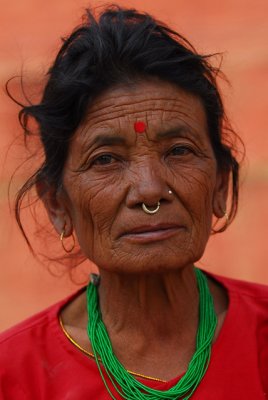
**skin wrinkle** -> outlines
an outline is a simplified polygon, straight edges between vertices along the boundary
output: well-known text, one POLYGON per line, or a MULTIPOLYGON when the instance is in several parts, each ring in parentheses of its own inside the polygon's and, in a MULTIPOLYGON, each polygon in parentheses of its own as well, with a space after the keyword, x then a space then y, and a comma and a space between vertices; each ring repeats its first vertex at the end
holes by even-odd
MULTIPOLYGON (((86 165, 82 165, 86 163, 85 162, 84 159, 81 164, 81 166, 79 166, 77 170, 73 170, 74 172, 76 171, 80 171, 80 170, 84 171, 86 169, 86 165)), ((203 157, 203 158, 207 158, 207 159, 209 158, 205 156, 204 152, 199 152, 199 155, 203 157)), ((150 140, 150 139, 147 141, 152 142, 153 145, 156 141, 150 140)), ((85 158, 88 158, 89 155, 87 154, 86 153, 85 158)), ((184 168, 188 168, 186 164, 184 167, 184 168)), ((136 140, 143 140, 139 138, 139 139, 136 140)), ((138 135, 141 137, 142 137, 142 135, 138 135)), ((151 152, 153 151, 152 149, 151 152)), ((116 147, 115 148, 116 150, 116 147)), ((205 174, 205 171, 204 172, 205 174)))
MULTIPOLYGON (((131 165, 128 171, 130 186, 134 186, 135 182, 142 173, 145 178, 148 170, 149 175, 148 175, 147 179, 143 179, 144 185, 145 186, 141 189, 146 191, 146 187, 149 187, 151 179, 155 179, 156 178, 150 175, 150 165, 151 161, 150 161, 149 157, 152 157, 152 149, 155 143, 154 139, 148 136, 147 132, 137 136, 134 135, 135 140, 143 144, 139 148, 138 152, 142 153, 142 157, 139 153, 133 155, 134 159, 136 156, 135 171, 133 171, 131 165), (145 158, 147 161, 148 167, 145 166, 145 158)), ((169 105, 169 110, 157 107, 157 103, 158 97, 152 101, 150 99, 149 103, 153 108, 153 113, 156 110, 154 109, 161 110, 160 119, 162 119, 164 114, 169 116, 170 110, 174 111, 178 105, 182 106, 183 102, 181 99, 179 102, 175 96, 170 100, 164 103, 169 105), (175 101, 171 108, 170 106, 170 102, 175 101)), ((190 132, 196 124, 194 116, 193 116, 180 108, 177 112, 177 119, 183 119, 184 123, 187 122, 186 125, 190 126, 190 132), (186 121, 188 117, 188 119, 190 122, 186 121)), ((115 182, 115 180, 119 181, 123 179, 122 173, 124 174, 124 171, 119 173, 119 175, 115 175, 111 174, 111 179, 106 177, 107 176, 104 170, 104 176, 105 184, 113 186, 115 182)), ((105 222, 101 216, 101 211, 95 210, 95 218, 98 217, 100 226, 102 226, 102 232, 106 233, 107 230, 107 235, 111 233, 108 228, 106 228, 105 222)), ((132 105, 128 97, 128 102, 126 103, 121 101, 120 106, 124 111, 124 115, 126 114, 125 107, 127 103, 127 120, 127 122, 131 120, 132 113, 128 109, 132 105)), ((102 176, 100 175, 95 182, 96 187, 95 190, 95 195, 91 197, 90 204, 94 201, 94 197, 99 195, 98 185, 102 186, 102 176)), ((113 107, 113 108, 120 107, 113 104, 113 106, 107 107, 107 101, 103 101, 106 107, 100 109, 106 109, 105 116, 109 115, 109 122, 111 122, 111 118, 113 118, 113 112, 110 112, 110 108, 113 107)), ((191 193, 194 184, 191 180, 191 178, 186 176, 181 172, 180 174, 182 179, 186 182, 188 179, 188 185, 189 187, 188 192, 191 193)), ((152 113, 151 111, 147 113, 146 124, 147 122, 148 127, 151 122, 155 122, 155 113, 152 118, 152 113)), ((124 122, 121 118, 117 118, 117 123, 119 126, 119 130, 124 130, 124 122)), ((92 120, 97 126, 104 120, 98 121, 93 117, 89 125, 88 129, 92 128, 92 120)), ((135 106, 142 104, 144 107, 144 103, 149 104, 147 99, 144 101, 139 101, 134 104, 134 109, 136 114, 135 106)), ((96 106, 94 106, 89 114, 92 117, 94 113, 99 117, 99 111, 95 111, 96 106)), ((172 185, 176 180, 175 171, 171 170, 174 175, 172 181, 172 185)), ((207 152, 207 143, 202 151, 202 155, 207 152)), ((86 138, 86 134, 87 130, 83 128, 83 138, 86 138)), ((111 98, 109 96, 109 103, 117 97, 112 95, 111 98)), ((107 221, 108 227, 110 223, 115 221, 111 219, 107 221)), ((82 201, 80 205, 81 209, 85 209, 84 204, 83 206, 82 201)), ((181 201, 184 206, 188 203, 187 199, 185 202, 181 201)), ((186 165, 186 167, 182 165, 182 168, 191 168, 186 165)), ((110 124, 105 121, 105 127, 110 124)), ((94 232, 97 232, 96 226, 94 226, 94 232)), ((116 211, 121 207, 118 202, 118 208, 116 211)), ((194 219, 190 212, 190 218, 194 219)), ((202 171, 202 167, 199 167, 200 171, 202 171)), ((156 188, 155 188, 156 191, 161 190, 156 188)), ((145 118, 139 117, 140 120, 145 118)), ((134 96, 136 98, 140 96, 134 96)), ((187 135, 185 139, 188 139, 187 135)), ((90 205, 88 208, 91 209, 90 205)), ((154 151, 157 153, 157 150, 154 151)), ((86 218, 86 215, 83 216, 86 218)), ((191 243, 191 239, 189 242, 191 243)), ((123 98, 124 101, 124 95, 123 98)))
MULTIPOLYGON (((178 88, 164 82, 139 82, 134 89, 123 86, 103 93, 89 110, 88 117, 73 136, 63 176, 62 204, 59 200, 59 213, 65 209, 71 220, 68 226, 72 226, 84 255, 100 267, 101 278, 99 290, 101 312, 116 354, 125 367, 131 370, 165 379, 169 379, 184 371, 194 350, 195 338, 198 319, 198 293, 192 266, 203 254, 210 232, 213 213, 225 199, 223 190, 219 190, 221 177, 217 172, 217 165, 209 137, 205 112, 201 101, 196 97, 178 88), (133 241, 129 232, 132 228, 156 223, 176 224, 180 226, 169 239, 142 244, 133 241), (108 145, 96 148, 91 144, 98 135, 123 136, 126 140, 126 144, 108 145), (158 213, 152 216, 142 212, 141 203, 155 205, 160 200, 161 205, 158 213), (185 132, 178 131, 178 137, 157 138, 157 135, 179 126, 185 126, 185 132), (133 128, 135 121, 144 121, 147 125, 146 132, 137 135, 133 128), (163 336, 170 339, 163 344, 163 336), (167 192, 172 189, 172 196, 167 192), (180 366, 177 361, 179 353, 180 366)), ((73 321, 77 312, 67 308, 62 320, 77 333, 73 321)), ((90 350, 86 330, 86 315, 84 315, 84 333, 77 338, 90 350)), ((223 309, 223 292, 215 300, 216 309, 223 309)), ((62 228, 59 217, 54 224, 59 233, 62 228)), ((62 226, 66 221, 62 218, 62 226)))
MULTIPOLYGON (((192 215, 194 212, 192 209, 190 215, 191 219, 192 217, 192 221, 193 225, 195 222, 195 218, 199 216, 194 216, 192 215)), ((198 181, 197 178, 193 178, 195 177, 193 175, 192 178, 193 179, 196 179, 196 182, 200 184, 202 188, 204 188, 207 192, 207 188, 198 181)), ((189 181, 186 175, 184 175, 180 178, 183 179, 188 185, 189 183, 189 181)), ((192 192, 192 188, 190 188, 188 192, 189 192, 190 196, 192 192)), ((183 204, 185 207, 187 204, 187 198, 186 200, 183 204)), ((207 174, 207 177, 210 178, 209 174, 207 174)), ((206 207, 205 208, 206 210, 206 207)))
MULTIPOLYGON (((150 315, 150 307, 144 307, 148 299, 145 292, 141 288, 139 284, 138 284, 134 280, 134 284, 137 288, 137 304, 141 309, 140 311, 144 313, 144 312, 148 314, 148 318, 150 315)), ((178 289, 175 282, 170 286, 170 291, 166 291, 165 286, 159 285, 159 296, 163 292, 165 292, 165 303, 170 306, 176 309, 176 304, 173 303, 170 297, 173 291, 175 295, 178 289)), ((148 275, 141 279, 147 280, 149 286, 154 285, 154 284, 148 275)), ((114 323, 121 323, 120 315, 115 314, 114 319, 114 323)), ((191 283, 190 288, 193 283, 196 288, 196 280, 194 274, 190 279, 191 283)), ((131 297, 128 304, 134 303, 136 299, 131 297)), ((191 290, 191 296, 196 297, 197 293, 196 289, 193 293, 191 290)), ((130 312, 132 313, 134 309, 133 304, 130 308, 130 312)), ((122 292, 126 292, 127 288, 122 287, 122 292)), ((163 277, 164 281, 167 278, 163 277)))
MULTIPOLYGON (((154 117, 157 116, 159 119, 159 113, 160 111, 163 115, 162 119, 166 121, 166 124, 174 119, 176 122, 178 119, 178 117, 185 118, 185 117, 189 118, 188 114, 181 111, 176 111, 178 113, 170 112, 171 115, 168 114, 167 110, 158 109, 154 114, 151 110, 144 110, 141 112, 139 112, 139 120, 145 120, 147 126, 149 126, 151 121, 154 121, 154 117)), ((81 140, 84 136, 88 141, 88 131, 94 126, 96 132, 98 129, 98 125, 100 125, 103 132, 106 126, 107 130, 111 134, 114 127, 107 123, 104 125, 105 120, 101 119, 94 123, 94 118, 93 116, 87 126, 83 126, 80 132, 81 140)), ((102 116, 109 114, 109 121, 113 122, 115 120, 119 125, 118 131, 124 130, 120 126, 121 118, 128 118, 129 124, 131 120, 131 116, 135 115, 138 112, 128 112, 127 116, 123 114, 119 116, 117 115, 112 118, 112 111, 106 111, 108 112, 102 116)), ((195 140, 203 140, 199 133, 197 129, 185 120, 183 122, 185 126, 189 128, 189 133, 193 135, 195 140)), ((140 136, 146 134, 146 130, 145 132, 139 135, 140 136)), ((203 147, 205 142, 202 142, 203 147)), ((133 125, 132 127, 129 129, 133 129, 133 125)))
MULTIPOLYGON (((208 158, 210 157, 206 156, 205 152, 209 150, 206 147, 204 150, 198 149, 195 150, 198 150, 200 154, 201 157, 210 159, 208 158)), ((86 167, 82 165, 86 162, 83 159, 81 166, 78 167, 76 171, 80 171, 80 170, 84 171, 86 167)), ((136 143, 138 139, 139 140, 144 140, 141 138, 144 138, 145 136, 145 134, 138 134, 136 138, 136 143)), ((152 145, 156 143, 156 141, 152 139, 147 139, 148 141, 152 143, 152 145)), ((183 139, 183 138, 188 140, 190 139, 186 136, 181 136, 181 139, 183 139)), ((88 156, 87 150, 84 158, 88 158, 89 154, 88 156)), ((94 150, 94 147, 91 149, 94 150)), ((187 168, 187 165, 184 167, 187 168)), ((195 143, 195 147, 197 147, 196 145, 195 143)), ((212 160, 211 160, 212 162, 214 161, 212 160)), ((147 138, 147 135, 146 137, 147 138)))
MULTIPOLYGON (((128 92, 127 96, 121 95, 121 100, 120 105, 116 105, 117 95, 113 96, 113 92, 117 92, 118 88, 114 87, 116 88, 112 88, 111 94, 108 99, 103 101, 101 96, 101 100, 96 99, 93 106, 91 108, 87 118, 85 119, 86 123, 89 128, 93 125, 95 125, 99 122, 94 119, 104 116, 106 120, 107 113, 110 120, 118 118, 122 116, 124 117, 126 112, 129 116, 130 115, 135 112, 135 108, 139 106, 139 115, 142 117, 147 111, 152 112, 158 111, 162 111, 165 113, 170 112, 171 114, 176 109, 175 113, 177 117, 178 110, 185 116, 191 119, 191 115, 184 113, 180 109, 183 103, 177 96, 171 96, 171 100, 168 100, 160 95, 159 94, 156 89, 151 89, 150 93, 149 95, 143 94, 146 98, 139 101, 137 100, 141 95, 133 93, 133 90, 128 92), (112 116, 117 108, 123 108, 125 112, 120 115, 112 116), (159 107, 158 103, 162 101, 165 102, 165 109, 159 107), (144 107, 143 103, 148 103, 148 109, 144 107), (152 98, 155 93, 156 95, 154 100, 152 103, 152 98), (104 105, 100 108, 100 103, 104 105), (141 109, 140 105, 143 105, 141 113, 141 109), (170 110, 168 109, 170 105, 172 106, 170 110), (128 100, 132 97, 132 101, 128 100), (124 103, 123 99, 126 99, 124 103)), ((198 100, 201 105, 201 100, 195 97, 195 101, 198 100)), ((168 117, 164 116, 167 121, 171 116, 168 117)), ((99 121, 102 122, 102 117, 99 121)))
MULTIPOLYGON (((133 93, 129 92, 127 96, 121 96, 121 101, 120 105, 114 104, 112 103, 117 100, 117 96, 111 95, 107 101, 99 100, 101 101, 95 100, 94 104, 91 108, 91 113, 90 111, 86 120, 88 122, 92 121, 92 113, 96 114, 95 117, 100 117, 98 116, 106 115, 107 111, 111 111, 108 109, 111 108, 113 112, 117 112, 116 110, 117 108, 121 109, 123 106, 126 111, 131 113, 136 111, 133 111, 133 104, 135 108, 141 106, 142 111, 162 111, 162 108, 157 108, 160 106, 156 104, 154 108, 150 107, 149 106, 148 110, 143 106, 149 102, 147 101, 151 102, 151 98, 153 94, 153 92, 146 98, 139 100, 140 94, 134 95, 133 93), (100 102, 102 105, 102 107, 99 106, 100 102), (130 97, 133 100, 129 101, 130 97), (123 101, 125 98, 125 102, 123 101)), ((172 103, 164 97, 160 96, 155 96, 155 100, 158 102, 164 101, 167 108, 169 104, 172 104, 172 109, 168 111, 171 111, 174 107, 174 102, 179 108, 182 103, 174 96, 172 99, 172 103)), ((116 92, 117 88, 111 89, 116 92)), ((119 91, 121 87, 120 85, 119 91)))

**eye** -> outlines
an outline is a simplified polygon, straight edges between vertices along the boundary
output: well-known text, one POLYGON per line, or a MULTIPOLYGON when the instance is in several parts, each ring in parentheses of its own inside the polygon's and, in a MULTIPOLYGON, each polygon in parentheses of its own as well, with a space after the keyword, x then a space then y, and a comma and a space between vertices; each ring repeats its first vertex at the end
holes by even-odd
POLYGON ((171 150, 169 154, 173 156, 182 156, 187 155, 194 152, 193 151, 190 147, 183 145, 179 145, 181 146, 177 146, 172 149, 171 150))
POLYGON ((106 165, 110 164, 115 161, 115 159, 112 155, 108 154, 104 154, 99 156, 93 161, 92 165, 106 165))

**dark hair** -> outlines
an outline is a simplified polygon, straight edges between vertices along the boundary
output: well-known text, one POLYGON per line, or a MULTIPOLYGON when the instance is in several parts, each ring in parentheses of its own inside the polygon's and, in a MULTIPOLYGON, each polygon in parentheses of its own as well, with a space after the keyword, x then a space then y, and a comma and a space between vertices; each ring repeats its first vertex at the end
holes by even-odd
POLYGON ((95 16, 89 9, 81 26, 77 27, 69 37, 63 40, 63 44, 55 60, 48 73, 48 78, 40 104, 24 106, 18 115, 26 137, 31 135, 29 124, 32 116, 37 122, 38 128, 45 155, 43 163, 21 188, 17 194, 15 211, 18 223, 27 241, 20 218, 20 210, 24 197, 38 181, 44 180, 58 188, 61 184, 62 173, 68 150, 70 139, 85 117, 89 106, 100 93, 113 86, 128 81, 151 77, 172 83, 199 97, 202 101, 206 113, 211 143, 217 160, 218 168, 232 175, 232 191, 229 218, 231 222, 237 213, 239 180, 239 165, 235 157, 235 140, 237 136, 231 127, 226 116, 216 80, 220 70, 212 66, 209 61, 211 56, 198 54, 192 45, 182 36, 148 14, 131 9, 124 9, 117 6, 110 6, 95 16))

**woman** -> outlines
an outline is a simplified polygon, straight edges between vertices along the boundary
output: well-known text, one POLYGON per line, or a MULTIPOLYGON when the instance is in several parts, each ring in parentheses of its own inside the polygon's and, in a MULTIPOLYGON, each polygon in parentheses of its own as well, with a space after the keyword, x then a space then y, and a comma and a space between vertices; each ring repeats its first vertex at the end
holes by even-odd
POLYGON ((17 216, 22 199, 27 192, 35 186, 66 252, 71 256, 77 242, 85 256, 99 266, 100 276, 94 275, 86 288, 13 328, 1 336, 1 391, 2 399, 166 399, 265 399, 268 383, 268 289, 260 285, 250 284, 214 276, 196 268, 194 264, 203 254, 216 218, 224 221, 219 231, 224 231, 237 213, 239 167, 232 142, 235 135, 228 124, 216 82, 217 71, 209 63, 208 57, 199 55, 185 39, 148 15, 113 7, 103 11, 96 20, 89 11, 87 21, 66 39, 49 73, 48 80, 40 104, 24 107, 19 115, 27 135, 30 116, 37 121, 46 159, 32 178, 27 181, 17 197, 17 216), (232 200, 227 211, 228 192, 232 200))

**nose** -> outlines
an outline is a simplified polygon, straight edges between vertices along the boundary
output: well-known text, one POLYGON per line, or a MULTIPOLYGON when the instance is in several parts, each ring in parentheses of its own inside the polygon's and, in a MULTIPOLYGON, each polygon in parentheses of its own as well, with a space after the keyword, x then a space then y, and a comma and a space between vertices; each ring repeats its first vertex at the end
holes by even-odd
POLYGON ((169 193, 169 188, 163 167, 160 163, 151 162, 147 162, 141 164, 137 167, 130 169, 129 182, 129 189, 126 201, 128 207, 131 208, 140 207, 143 203, 149 207, 154 207, 160 202, 166 201, 170 201, 171 197, 169 193))

